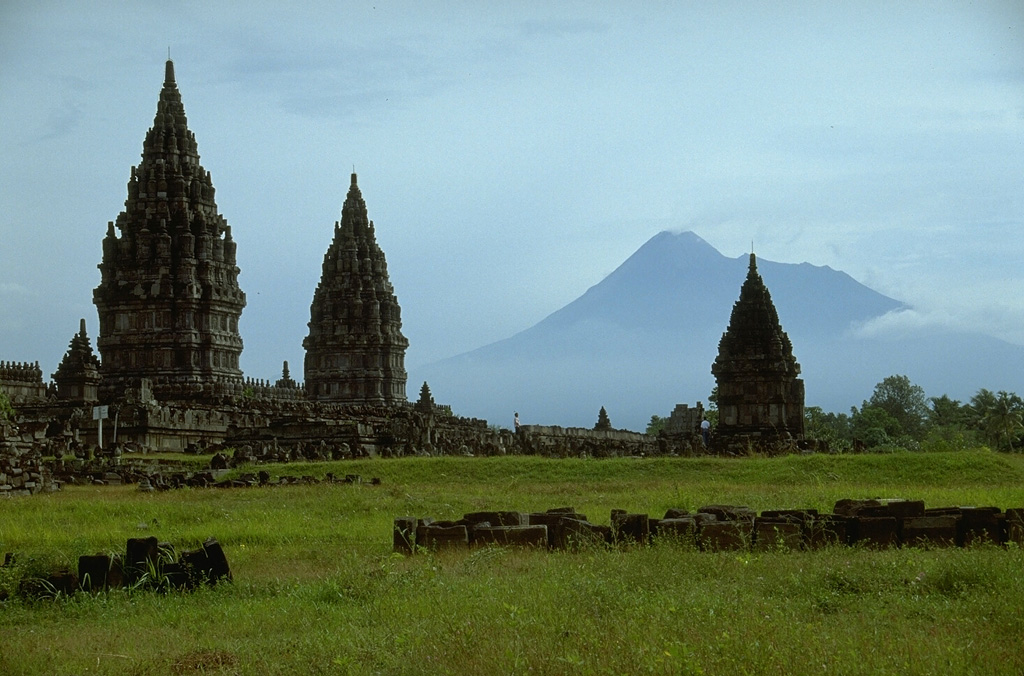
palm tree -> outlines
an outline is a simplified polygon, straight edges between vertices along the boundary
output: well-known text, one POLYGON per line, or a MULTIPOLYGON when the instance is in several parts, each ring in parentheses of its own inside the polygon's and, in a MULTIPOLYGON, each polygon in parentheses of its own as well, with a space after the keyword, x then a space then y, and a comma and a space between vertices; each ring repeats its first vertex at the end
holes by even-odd
POLYGON ((1014 451, 1014 442, 1019 434, 1024 428, 1024 400, 1015 394, 1002 391, 995 395, 983 389, 979 394, 983 392, 989 396, 979 397, 978 403, 982 405, 980 420, 985 431, 995 442, 998 448, 1004 447, 1010 451, 1014 451))

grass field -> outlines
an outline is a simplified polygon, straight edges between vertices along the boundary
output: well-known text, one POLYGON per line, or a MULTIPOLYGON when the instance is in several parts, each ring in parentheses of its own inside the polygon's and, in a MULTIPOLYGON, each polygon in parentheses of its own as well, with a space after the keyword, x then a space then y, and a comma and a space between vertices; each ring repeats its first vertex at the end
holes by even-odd
MULTIPOLYGON (((571 505, 597 523, 607 523, 613 507, 660 516, 669 506, 693 509, 708 503, 744 504, 758 510, 803 507, 828 511, 840 497, 923 498, 928 506, 968 505, 1024 506, 1024 457, 972 451, 968 453, 746 458, 553 460, 531 457, 477 458, 418 458, 278 466, 271 472, 321 476, 327 472, 381 477, 381 486, 333 484, 139 494, 133 487, 69 487, 62 492, 0 502, 0 552, 17 551, 22 567, 76 566, 79 554, 122 551, 127 538, 153 535, 187 549, 214 535, 224 545, 236 582, 187 594, 117 591, 34 602, 12 599, 0 604, 0 674, 322 673, 327 674, 1024 674, 1024 552, 1017 548, 870 551, 843 547, 814 552, 704 553, 668 542, 641 549, 563 553, 490 549, 409 557, 391 554, 391 519, 401 515, 459 518, 463 512, 496 509, 531 511, 571 505)), ((1 585, 23 570, 18 568, 0 573, 1 585)))

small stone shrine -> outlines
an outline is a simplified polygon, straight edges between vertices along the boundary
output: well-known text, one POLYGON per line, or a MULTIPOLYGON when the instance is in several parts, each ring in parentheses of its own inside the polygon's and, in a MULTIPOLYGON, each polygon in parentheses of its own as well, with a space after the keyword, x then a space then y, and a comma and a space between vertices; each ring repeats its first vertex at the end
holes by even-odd
POLYGON ((98 390, 101 379, 100 372, 100 362, 93 352, 86 330, 86 322, 84 318, 80 320, 80 331, 72 338, 69 347, 52 378, 56 385, 58 399, 81 405, 91 404, 98 401, 98 390))
POLYGON ((719 419, 713 444, 719 446, 747 442, 757 445, 772 444, 791 439, 802 440, 804 432, 804 387, 802 379, 798 378, 800 367, 793 355, 790 339, 782 329, 769 292, 757 270, 755 255, 751 253, 747 277, 742 286, 739 299, 734 305, 729 324, 719 343, 719 353, 711 368, 717 382, 719 419))
POLYGON ((218 212, 210 173, 200 165, 195 135, 188 129, 184 108, 175 81, 173 63, 168 59, 154 123, 144 141, 141 164, 131 170, 125 209, 108 227, 102 246, 101 282, 94 292, 100 323, 97 347, 102 358, 101 399, 113 399, 143 378, 150 379, 157 399, 199 399, 209 395, 213 383, 242 383, 239 357, 243 347, 237 324, 246 301, 237 281, 236 246, 226 221, 218 212))
POLYGON ((362 405, 400 405, 406 403, 406 374, 404 359, 408 341, 401 331, 400 307, 388 277, 385 255, 376 242, 373 223, 368 218, 366 206, 353 172, 350 188, 342 209, 341 221, 335 223, 334 238, 324 257, 321 280, 315 291, 310 312, 309 333, 302 343, 305 350, 304 378, 307 397, 314 401, 362 405))

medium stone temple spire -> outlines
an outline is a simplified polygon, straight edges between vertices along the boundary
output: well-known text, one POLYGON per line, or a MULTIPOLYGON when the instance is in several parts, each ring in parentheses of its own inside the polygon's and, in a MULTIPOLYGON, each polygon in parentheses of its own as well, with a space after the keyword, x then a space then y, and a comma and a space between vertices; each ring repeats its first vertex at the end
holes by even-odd
POLYGON ((800 367, 793 355, 790 339, 782 329, 769 292, 757 270, 755 255, 751 253, 747 277, 741 288, 739 300, 734 304, 728 328, 720 340, 719 353, 711 369, 717 381, 719 418, 716 436, 725 438, 742 436, 769 441, 788 438, 802 438, 804 431, 804 385, 799 377, 800 367))
POLYGON ((141 164, 132 168, 124 211, 109 225, 103 243, 100 285, 93 291, 100 322, 97 346, 102 357, 101 400, 116 398, 141 378, 151 379, 157 399, 196 399, 213 393, 213 384, 242 382, 238 361, 243 345, 237 326, 246 299, 237 282, 236 247, 226 220, 218 213, 210 174, 200 164, 195 135, 188 129, 186 116, 175 80, 173 63, 168 59, 154 122, 145 137, 141 164))
POLYGON ((324 257, 321 280, 315 292, 310 311, 309 333, 302 343, 306 351, 304 369, 306 394, 312 400, 350 404, 399 405, 406 403, 406 375, 404 357, 408 342, 401 331, 400 307, 389 279, 384 254, 376 242, 373 223, 368 219, 367 209, 353 172, 349 190, 342 209, 341 221, 335 223, 334 238, 324 257))

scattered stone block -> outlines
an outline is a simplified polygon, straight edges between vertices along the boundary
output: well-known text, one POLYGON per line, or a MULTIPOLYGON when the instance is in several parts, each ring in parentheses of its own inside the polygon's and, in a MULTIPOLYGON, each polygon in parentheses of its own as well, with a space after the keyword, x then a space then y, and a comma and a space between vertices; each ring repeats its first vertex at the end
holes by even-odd
POLYGON ((1000 544, 1004 542, 1001 524, 999 518, 1001 511, 998 507, 961 507, 961 520, 962 546, 970 546, 980 544, 1000 544))
POLYGON ((960 520, 959 516, 947 515, 923 516, 905 518, 902 522, 902 541, 904 545, 913 547, 924 546, 939 547, 956 546, 958 538, 958 527, 960 520))
POLYGON ((663 519, 658 522, 658 536, 661 538, 674 540, 686 544, 696 545, 697 521, 692 515, 673 518, 669 518, 663 519))
POLYGON ((870 517, 860 516, 853 520, 854 532, 850 542, 873 548, 881 548, 894 547, 898 545, 898 523, 896 517, 870 517))
POLYGON ((807 525, 807 542, 809 547, 816 548, 837 545, 848 545, 850 541, 849 517, 837 515, 817 515, 812 518, 807 525))
POLYGON ((923 500, 892 500, 885 503, 888 513, 886 515, 901 519, 912 517, 921 517, 925 515, 925 506, 923 500))
POLYGON ((159 544, 156 536, 147 538, 129 538, 127 542, 125 562, 125 569, 126 577, 129 583, 134 583, 156 566, 159 559, 159 544))
POLYGON ((414 517, 396 517, 393 523, 393 551, 405 554, 411 554, 415 551, 416 539, 417 519, 414 517))
POLYGON ((178 562, 173 566, 164 565, 164 573, 170 577, 171 584, 175 586, 193 586, 200 583, 213 585, 221 581, 231 581, 232 577, 228 563, 222 547, 215 538, 209 538, 203 544, 202 548, 183 552, 178 562))
POLYGON ((523 525, 519 526, 493 526, 474 528, 471 532, 473 546, 485 546, 494 545, 501 546, 534 547, 548 548, 548 528, 543 525, 523 525))
POLYGON ((818 509, 812 509, 802 510, 800 509, 786 509, 782 510, 766 510, 761 513, 761 517, 767 519, 782 520, 795 520, 802 523, 806 523, 818 515, 818 509))
POLYGON ((709 505, 698 508, 698 513, 714 514, 718 521, 747 521, 752 525, 756 515, 755 511, 746 506, 720 505, 709 505))
POLYGON ((108 574, 112 566, 111 557, 105 554, 79 556, 78 571, 81 587, 85 591, 100 591, 108 588, 108 574))
POLYGON ((612 539, 612 530, 610 526, 603 526, 590 523, 589 521, 564 517, 558 521, 555 527, 553 536, 549 536, 553 548, 571 550, 601 545, 610 543, 612 539))
POLYGON ((754 549, 761 551, 778 550, 782 549, 795 550, 802 549, 804 541, 803 525, 799 519, 786 519, 778 517, 760 517, 755 520, 754 533, 754 549))
POLYGON ((1007 542, 1013 542, 1020 546, 1024 546, 1024 508, 1011 508, 1006 510, 1005 516, 1006 520, 1007 542))
POLYGON ((530 524, 529 518, 527 514, 519 512, 505 511, 493 511, 489 512, 477 512, 465 514, 462 520, 470 525, 481 524, 485 522, 493 526, 525 526, 530 524))
POLYGON ((645 545, 649 542, 650 534, 650 522, 647 514, 633 514, 614 512, 611 518, 611 526, 615 541, 622 544, 634 544, 645 545))
POLYGON ((734 520, 732 521, 716 521, 705 524, 699 530, 697 534, 698 546, 705 551, 745 550, 751 543, 752 535, 752 525, 745 520, 734 520))
POLYGON ((434 524, 417 528, 416 537, 417 544, 434 551, 464 548, 469 546, 468 528, 464 525, 453 525, 449 526, 434 524))
POLYGON ((878 508, 883 506, 880 501, 872 499, 841 499, 834 504, 833 513, 840 516, 845 516, 849 517, 858 516, 861 511, 870 508, 878 508))

